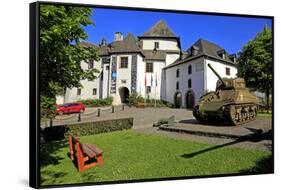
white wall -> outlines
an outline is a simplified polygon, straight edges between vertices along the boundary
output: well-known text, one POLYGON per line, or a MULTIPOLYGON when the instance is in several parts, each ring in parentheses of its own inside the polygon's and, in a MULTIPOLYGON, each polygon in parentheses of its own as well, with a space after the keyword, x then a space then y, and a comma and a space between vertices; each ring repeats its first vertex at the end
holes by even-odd
POLYGON ((174 60, 177 60, 180 56, 180 54, 178 53, 173 54, 169 53, 167 54, 166 55, 166 66, 170 65, 172 63, 176 61, 174 60))
POLYGON ((228 65, 215 61, 207 59, 206 60, 205 66, 206 68, 206 79, 207 77, 206 84, 206 90, 209 91, 215 91, 216 87, 216 84, 218 79, 217 77, 207 65, 208 64, 210 64, 216 71, 221 77, 234 78, 236 77, 237 72, 237 68, 233 66, 228 65), (226 67, 230 68, 230 76, 226 75, 226 67))
MULTIPOLYGON (((114 105, 118 105, 121 104, 121 98, 119 93, 119 89, 122 87, 127 87, 130 93, 131 91, 131 71, 132 55, 128 54, 123 54, 121 55, 116 55, 117 63, 116 70, 117 74, 116 81, 116 93, 111 94, 109 95, 113 97, 113 103, 114 105), (128 67, 126 68, 120 68, 121 62, 121 57, 128 57, 128 67), (122 83, 122 79, 126 81, 126 83, 122 83)), ((111 85, 111 73, 110 75, 110 87, 111 85)), ((110 69, 110 74, 111 72, 111 67, 110 69)), ((112 59, 111 60, 112 62, 112 59)))
POLYGON ((173 67, 166 69, 166 81, 165 79, 166 86, 164 87, 166 91, 163 96, 164 100, 168 101, 174 104, 174 98, 176 91, 180 91, 182 95, 182 107, 186 107, 186 95, 187 91, 191 90, 194 92, 195 98, 195 103, 197 102, 204 91, 204 60, 202 57, 201 59, 197 59, 193 61, 173 67), (191 65, 192 67, 192 73, 188 75, 188 66, 191 65), (191 79, 192 81, 192 87, 188 89, 188 80, 191 79), (180 69, 180 75, 177 79, 176 74, 177 69, 180 69), (179 90, 176 89, 176 84, 178 80, 179 82, 179 90))
MULTIPOLYGON (((151 86, 151 93, 147 94, 146 93, 146 97, 152 98, 155 99, 160 99, 161 91, 161 78, 162 70, 165 66, 165 62, 158 61, 154 61, 153 64, 153 73, 146 73, 144 70, 144 75, 146 76, 147 84, 147 86, 151 86), (156 84, 156 77, 157 79, 157 87, 156 84), (151 78, 153 78, 152 83, 151 82, 151 78)), ((143 88, 145 88, 144 84, 146 83, 143 83, 143 88)))
POLYGON ((144 86, 145 82, 145 62, 143 61, 143 57, 139 55, 137 57, 137 93, 144 97, 145 95, 145 84, 144 86))
POLYGON ((154 42, 159 42, 159 50, 180 50, 178 46, 178 43, 176 39, 142 39, 143 49, 144 50, 153 50, 154 48, 154 42))
MULTIPOLYGON (((66 90, 64 103, 73 102, 74 102, 85 99, 96 99, 100 98, 99 95, 100 94, 99 90, 101 90, 100 87, 100 77, 101 77, 100 73, 102 69, 101 68, 101 60, 94 62, 94 68, 95 68, 100 72, 94 74, 98 77, 92 81, 86 80, 82 80, 80 81, 83 87, 82 89, 81 87, 81 95, 77 95, 77 88, 73 88, 71 89, 67 88, 66 90), (93 89, 96 88, 97 90, 97 91, 96 95, 93 95, 93 89)), ((88 65, 86 62, 82 61, 81 64, 81 66, 83 70, 87 70, 88 69, 88 65)))

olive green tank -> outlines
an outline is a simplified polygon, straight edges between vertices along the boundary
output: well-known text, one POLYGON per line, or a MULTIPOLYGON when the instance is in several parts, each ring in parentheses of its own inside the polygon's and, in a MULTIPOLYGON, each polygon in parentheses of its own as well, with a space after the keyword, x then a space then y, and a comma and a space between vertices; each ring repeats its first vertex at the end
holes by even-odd
POLYGON ((197 105, 195 105, 193 112, 194 117, 201 123, 207 123, 215 121, 221 121, 227 124, 234 125, 239 125, 251 121, 255 119, 257 115, 259 100, 256 96, 252 95, 246 87, 245 84, 245 80, 242 78, 221 78, 215 70, 214 70, 209 63, 208 65, 210 68, 219 79, 216 85, 216 91, 207 93, 201 97, 197 105))

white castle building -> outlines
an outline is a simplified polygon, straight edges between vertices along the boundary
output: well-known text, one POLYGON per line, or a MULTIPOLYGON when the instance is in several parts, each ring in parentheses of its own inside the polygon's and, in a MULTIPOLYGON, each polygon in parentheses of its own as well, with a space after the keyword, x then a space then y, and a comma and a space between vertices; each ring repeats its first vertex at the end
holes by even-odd
POLYGON ((58 103, 74 102, 84 99, 96 99, 100 98, 113 97, 113 104, 116 105, 126 102, 130 94, 137 93, 144 97, 164 100, 173 104, 177 107, 183 107, 192 108, 194 104, 198 101, 203 94, 209 91, 215 90, 217 78, 207 66, 209 62, 217 72, 223 77, 235 77, 237 72, 235 55, 230 55, 222 48, 211 42, 201 39, 194 43, 190 48, 185 51, 181 49, 180 38, 176 36, 163 20, 160 20, 150 29, 141 36, 135 37, 130 32, 124 39, 121 32, 116 32, 114 42, 108 44, 104 38, 99 46, 86 42, 80 42, 86 46, 95 46, 101 59, 98 61, 90 61, 81 63, 82 68, 86 70, 94 68, 100 71, 96 79, 92 81, 84 80, 81 81, 83 88, 79 89, 75 88, 67 89, 63 99, 57 99, 58 103))

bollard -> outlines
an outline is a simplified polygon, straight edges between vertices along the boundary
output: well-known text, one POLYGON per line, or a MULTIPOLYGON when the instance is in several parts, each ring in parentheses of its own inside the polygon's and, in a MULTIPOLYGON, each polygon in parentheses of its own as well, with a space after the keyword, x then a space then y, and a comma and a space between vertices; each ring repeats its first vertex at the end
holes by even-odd
POLYGON ((100 117, 100 107, 98 110, 97 116, 100 117))
POLYGON ((82 121, 81 120, 81 114, 79 112, 78 117, 78 122, 82 121))
POLYGON ((123 103, 122 105, 122 111, 124 111, 124 107, 125 107, 123 103))
POLYGON ((114 106, 112 106, 112 113, 114 113, 114 106))
POLYGON ((54 119, 50 118, 50 127, 54 126, 53 125, 53 120, 54 119))

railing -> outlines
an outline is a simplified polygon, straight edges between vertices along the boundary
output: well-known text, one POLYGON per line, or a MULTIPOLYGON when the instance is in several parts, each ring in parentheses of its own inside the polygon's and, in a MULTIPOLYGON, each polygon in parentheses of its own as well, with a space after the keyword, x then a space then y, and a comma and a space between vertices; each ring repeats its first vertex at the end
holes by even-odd
POLYGON ((85 113, 79 113, 68 115, 58 116, 57 115, 55 119, 50 119, 49 121, 42 123, 41 122, 41 126, 45 126, 45 127, 49 126, 53 126, 54 121, 56 124, 54 125, 57 125, 63 122, 66 123, 73 123, 80 122, 87 119, 95 117, 100 117, 103 115, 108 114, 112 114, 116 112, 123 111, 124 111, 126 106, 128 109, 128 106, 127 106, 123 104, 123 105, 107 107, 108 108, 96 108, 98 109, 91 112, 85 113))

